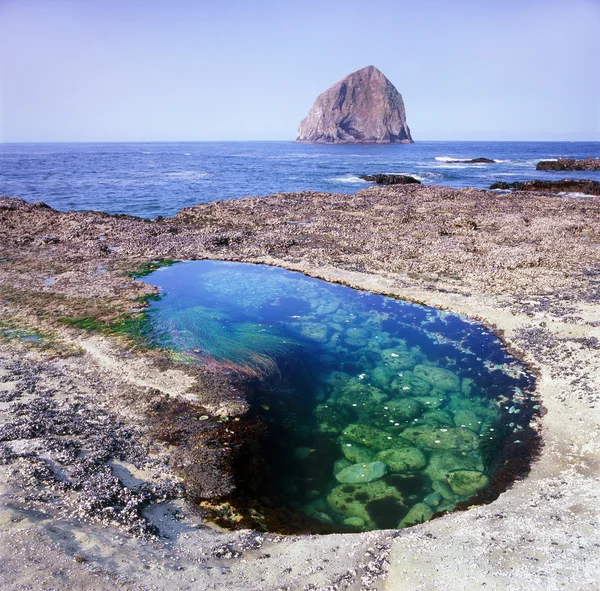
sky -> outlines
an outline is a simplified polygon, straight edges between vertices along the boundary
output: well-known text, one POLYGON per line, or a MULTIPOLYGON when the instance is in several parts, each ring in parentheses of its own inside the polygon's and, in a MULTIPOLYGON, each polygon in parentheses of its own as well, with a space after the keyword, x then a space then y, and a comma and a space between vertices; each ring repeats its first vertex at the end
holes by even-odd
POLYGON ((369 64, 378 67, 402 93, 413 140, 600 140, 600 34, 600 0, 343 0, 194 0, 0 0, 0 142, 85 141, 159 141, 294 140, 299 123, 319 94, 346 75, 369 64))

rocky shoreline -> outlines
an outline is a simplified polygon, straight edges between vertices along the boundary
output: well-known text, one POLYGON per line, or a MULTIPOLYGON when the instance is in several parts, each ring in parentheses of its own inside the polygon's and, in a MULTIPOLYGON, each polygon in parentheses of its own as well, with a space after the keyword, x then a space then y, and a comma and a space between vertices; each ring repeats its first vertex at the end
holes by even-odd
POLYGON ((29 582, 77 590, 85 580, 93 588, 375 589, 403 584, 419 589, 509 588, 530 590, 532 582, 552 588, 592 588, 597 570, 597 484, 595 476, 600 454, 597 419, 600 331, 596 318, 600 222, 598 198, 573 200, 532 192, 500 195, 487 191, 405 185, 369 188, 351 196, 319 193, 285 194, 202 205, 185 209, 172 219, 155 221, 90 212, 64 213, 13 199, 0 199, 2 320, 9 331, 2 344, 2 400, 0 423, 3 435, 2 552, 10 589, 29 582), (233 259, 279 265, 318 277, 451 310, 479 318, 502 333, 506 343, 538 372, 538 392, 547 411, 541 426, 545 447, 529 476, 491 503, 399 532, 282 537, 250 531, 224 532, 208 525, 187 498, 203 504, 236 483, 223 477, 223 447, 242 445, 247 403, 234 378, 180 365, 119 336, 118 323, 139 318, 140 298, 154 291, 126 274, 155 259, 233 259), (80 467, 79 449, 94 460, 80 467), (92 319, 95 332, 78 329, 92 319), (71 426, 73 413, 80 417, 76 433, 71 426), (86 479, 98 485, 86 489, 86 479), (69 504, 82 510, 70 513, 69 504))
POLYGON ((498 182, 491 185, 490 189, 526 191, 548 192, 555 193, 563 192, 568 193, 579 193, 589 195, 600 195, 600 182, 592 180, 574 179, 565 179, 561 180, 550 181, 540 180, 532 180, 524 182, 516 182, 510 183, 502 182, 498 182))
POLYGON ((600 170, 600 158, 574 159, 561 159, 555 160, 546 160, 538 162, 536 166, 536 170, 565 171, 591 171, 600 170))

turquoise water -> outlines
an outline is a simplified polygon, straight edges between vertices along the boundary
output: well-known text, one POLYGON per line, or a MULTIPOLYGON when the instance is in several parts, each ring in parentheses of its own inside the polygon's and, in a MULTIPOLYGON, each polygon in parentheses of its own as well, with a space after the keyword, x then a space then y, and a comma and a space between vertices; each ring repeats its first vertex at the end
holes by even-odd
POLYGON ((190 360, 236 373, 250 388, 257 416, 268 428, 269 437, 264 449, 264 470, 248 476, 256 481, 255 493, 265 508, 296 514, 322 528, 360 530, 403 527, 430 519, 435 513, 450 511, 476 496, 480 502, 493 498, 512 476, 510 470, 521 470, 532 435, 529 423, 536 405, 527 394, 533 383, 521 364, 504 350, 496 336, 480 324, 457 315, 313 279, 297 273, 267 266, 198 260, 163 268, 142 279, 160 288, 164 296, 152 303, 149 317, 152 338, 161 346, 183 352, 190 360))

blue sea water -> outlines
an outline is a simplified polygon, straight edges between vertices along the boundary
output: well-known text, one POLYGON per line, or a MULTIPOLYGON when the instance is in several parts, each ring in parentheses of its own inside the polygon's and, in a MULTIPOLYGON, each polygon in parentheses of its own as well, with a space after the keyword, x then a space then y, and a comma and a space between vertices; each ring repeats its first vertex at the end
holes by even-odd
POLYGON ((357 175, 380 173, 407 173, 427 184, 485 188, 495 181, 513 182, 534 179, 587 178, 600 180, 600 172, 548 172, 535 170, 536 163, 543 159, 600 157, 600 142, 426 142, 405 145, 318 145, 287 142, 110 143, 44 144, 0 144, 0 194, 19 197, 29 201, 40 200, 59 210, 99 210, 111 213, 123 213, 150 218, 173 215, 183 207, 213 201, 279 192, 316 191, 351 193, 370 185, 357 175), (485 157, 501 161, 494 164, 468 164, 447 162, 449 158, 471 158, 485 157))
MULTIPOLYGON (((163 297, 153 302, 147 315, 150 338, 182 359, 237 373, 249 387, 254 407, 270 434, 261 454, 265 465, 249 474, 254 495, 271 511, 282 513, 288 531, 294 513, 314 522, 321 532, 348 528, 355 530, 404 527, 431 518, 434 512, 449 511, 478 493, 488 495, 501 467, 513 477, 514 463, 526 450, 533 433, 529 424, 536 407, 527 393, 533 384, 521 363, 507 353, 496 336, 482 325, 458 315, 317 280, 301 274, 267 266, 217 261, 193 261, 162 268, 143 278, 144 282, 160 287, 163 297)), ((274 527, 265 516, 252 524, 262 530, 274 527)))

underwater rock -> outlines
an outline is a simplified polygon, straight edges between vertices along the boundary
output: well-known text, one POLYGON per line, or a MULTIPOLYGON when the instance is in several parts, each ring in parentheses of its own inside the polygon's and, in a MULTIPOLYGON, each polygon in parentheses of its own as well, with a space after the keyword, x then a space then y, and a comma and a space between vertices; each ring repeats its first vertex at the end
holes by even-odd
POLYGON ((444 398, 440 399, 440 397, 430 396, 417 396, 413 398, 419 401, 425 409, 436 410, 440 408, 444 403, 446 399, 444 398))
POLYGON ((375 460, 383 462, 387 465, 392 472, 405 472, 423 469, 427 464, 427 460, 422 451, 414 447, 405 447, 403 448, 395 448, 382 451, 376 454, 375 460))
POLYGON ((479 442, 477 436, 471 431, 465 428, 440 428, 429 425, 410 427, 404 430, 400 435, 405 439, 420 447, 425 447, 433 449, 454 449, 460 451, 471 451, 477 448, 479 442))
POLYGON ((339 459, 334 462, 333 469, 333 474, 334 476, 341 471, 351 465, 352 465, 353 462, 345 458, 341 459, 339 459))
POLYGON ((389 398, 385 392, 358 379, 353 378, 345 383, 342 387, 338 389, 333 398, 337 404, 347 407, 349 410, 354 409, 358 412, 360 410, 370 410, 378 407, 389 398))
POLYGON ((313 411, 315 417, 317 429, 320 433, 338 435, 343 429, 347 425, 353 420, 353 415, 351 411, 343 407, 334 407, 330 404, 320 404, 313 411))
POLYGON ((454 426, 454 422, 453 418, 447 411, 440 409, 435 409, 437 410, 432 410, 423 414, 420 421, 419 420, 420 424, 427 424, 433 426, 439 427, 443 427, 454 426))
POLYGON ((454 422, 457 427, 465 427, 471 430, 476 433, 479 433, 481 426, 481 422, 478 416, 473 411, 467 410, 460 410, 455 413, 454 422))
POLYGON ((344 519, 343 523, 346 525, 354 527, 360 528, 364 527, 365 523, 365 520, 359 517, 349 517, 345 519, 344 519))
POLYGON ((371 380, 374 385, 381 388, 385 389, 389 387, 392 380, 394 378, 397 376, 397 372, 394 371, 386 367, 378 366, 371 372, 371 380))
POLYGON ((370 527, 381 526, 382 521, 390 521, 389 527, 395 527, 396 523, 406 515, 408 509, 404 504, 404 500, 402 495, 395 486, 390 486, 381 479, 370 483, 353 485, 349 484, 340 485, 332 489, 327 498, 328 505, 338 513, 347 517, 360 517, 370 527))
POLYGON ((359 423, 355 423, 348 426, 343 432, 343 437, 349 441, 361 444, 375 450, 379 451, 397 446, 401 447, 406 444, 405 440, 386 431, 381 430, 366 424, 359 423))
POLYGON ((437 492, 432 492, 424 498, 424 502, 430 506, 431 507, 435 508, 439 506, 442 501, 443 498, 441 494, 437 492))
POLYGON ((319 343, 326 343, 328 340, 328 328, 326 325, 318 323, 302 323, 300 326, 300 332, 302 336, 310 340, 315 341, 319 343))
POLYGON ((336 299, 331 301, 325 302, 319 305, 316 310, 317 314, 326 316, 334 313, 339 307, 339 303, 336 299))
POLYGON ((385 430, 396 431, 405 427, 408 422, 412 422, 414 419, 420 416, 423 409, 422 405, 416 400, 412 398, 407 398, 403 399, 397 399, 388 401, 378 406, 378 410, 370 415, 370 423, 385 430))
POLYGON ((455 502, 456 498, 451 488, 448 483, 444 480, 438 480, 432 482, 432 489, 436 492, 440 494, 443 499, 449 502, 455 502))
POLYGON ((356 340, 363 343, 367 341, 370 335, 369 331, 363 328, 351 327, 346 332, 347 337, 351 339, 356 340))
POLYGON ((446 481, 449 473, 456 470, 467 470, 482 471, 484 468, 482 460, 478 455, 466 455, 448 450, 440 450, 438 451, 432 451, 429 458, 429 463, 427 467, 424 471, 433 481, 446 481))
POLYGON ((471 395, 472 391, 474 388, 474 381, 470 378, 463 378, 461 382, 461 390, 460 390, 464 397, 469 398, 471 395))
POLYGON ((346 468, 334 476, 339 482, 348 484, 368 483, 382 478, 388 471, 388 466, 384 463, 380 461, 366 463, 354 464, 346 468))
POLYGON ((417 361, 413 353, 404 349, 398 348, 392 348, 381 351, 381 360, 391 369, 395 371, 400 371, 414 367, 417 361))
POLYGON ((478 471, 462 470, 456 470, 448 474, 448 481, 453 492, 458 495, 467 497, 471 496, 487 485, 489 481, 486 475, 478 471))
POLYGON ((346 459, 352 463, 362 463, 371 462, 374 456, 374 452, 366 447, 355 443, 347 443, 345 442, 341 444, 342 452, 346 459))
POLYGON ((396 396, 425 396, 429 394, 431 390, 431 385, 427 382, 417 377, 410 371, 404 370, 402 374, 393 379, 391 384, 391 388, 396 391, 396 396))
POLYGON ((453 391, 458 391, 460 388, 460 380, 457 375, 446 369, 432 366, 418 365, 414 368, 413 372, 415 376, 430 384, 432 387, 444 392, 453 391))
POLYGON ((426 522, 433 516, 433 512, 430 507, 430 506, 424 503, 418 503, 412 507, 404 518, 400 522, 398 526, 400 528, 408 527, 426 522))

